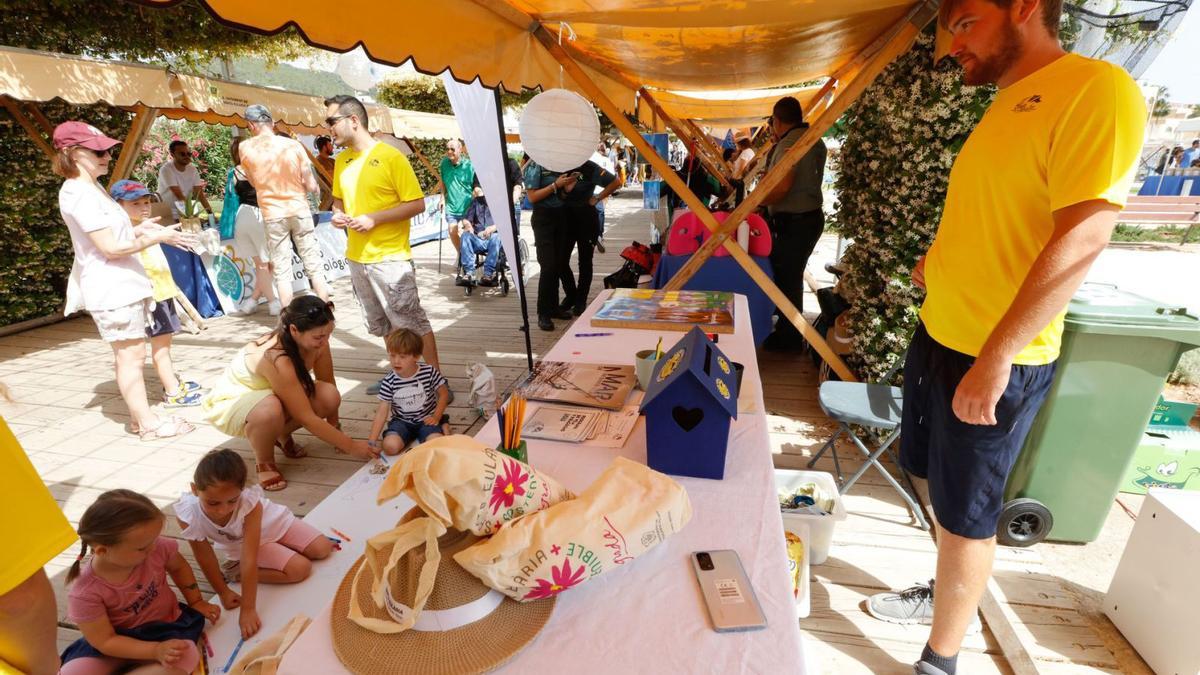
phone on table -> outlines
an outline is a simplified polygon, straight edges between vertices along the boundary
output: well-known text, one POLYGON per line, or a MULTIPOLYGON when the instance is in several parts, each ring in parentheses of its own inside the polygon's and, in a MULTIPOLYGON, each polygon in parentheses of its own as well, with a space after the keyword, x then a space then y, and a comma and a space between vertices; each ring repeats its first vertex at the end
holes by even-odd
POLYGON ((746 575, 737 552, 732 550, 698 551, 690 556, 715 632, 740 632, 766 629, 767 622, 755 593, 746 575))

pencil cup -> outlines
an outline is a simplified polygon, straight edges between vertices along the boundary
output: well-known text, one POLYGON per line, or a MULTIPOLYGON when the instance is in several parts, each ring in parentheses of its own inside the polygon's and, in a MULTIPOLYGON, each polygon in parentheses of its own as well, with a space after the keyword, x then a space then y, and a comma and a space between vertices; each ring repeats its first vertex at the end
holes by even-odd
POLYGON ((523 440, 518 443, 516 447, 511 449, 507 449, 503 447, 498 447, 497 450, 501 453, 524 463, 528 464, 527 449, 526 441, 523 440))
POLYGON ((635 373, 638 384, 641 389, 646 390, 650 382, 657 359, 655 349, 638 351, 635 355, 635 373))

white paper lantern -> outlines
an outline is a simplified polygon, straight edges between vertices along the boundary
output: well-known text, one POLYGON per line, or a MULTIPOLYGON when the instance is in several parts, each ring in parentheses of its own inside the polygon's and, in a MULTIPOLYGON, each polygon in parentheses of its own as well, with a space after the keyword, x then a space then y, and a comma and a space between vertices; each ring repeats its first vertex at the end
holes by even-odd
POLYGON ((600 128, 598 116, 590 103, 577 93, 563 89, 550 89, 536 96, 527 105, 520 119, 519 128, 522 146, 534 161, 549 170, 559 172, 571 170, 583 164, 596 151, 600 138, 600 128))
POLYGON ((351 87, 357 91, 368 91, 376 84, 379 78, 376 65, 367 56, 360 46, 351 51, 339 55, 335 72, 351 87))

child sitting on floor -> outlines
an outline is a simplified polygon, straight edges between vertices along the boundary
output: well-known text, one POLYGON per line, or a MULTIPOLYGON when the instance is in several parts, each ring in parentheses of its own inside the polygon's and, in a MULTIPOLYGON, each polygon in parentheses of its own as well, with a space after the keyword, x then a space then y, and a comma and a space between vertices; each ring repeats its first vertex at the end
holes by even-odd
POLYGON ((448 383, 440 371, 428 364, 420 361, 423 344, 420 336, 408 329, 399 329, 386 336, 385 343, 392 369, 381 381, 378 396, 380 403, 371 431, 368 443, 376 446, 383 433, 382 450, 389 455, 397 455, 412 440, 424 441, 449 433, 448 417, 445 413, 449 403, 448 383))
POLYGON ((84 512, 77 530, 82 542, 80 553, 68 573, 68 620, 76 623, 83 636, 63 651, 61 675, 99 675, 156 665, 162 667, 153 672, 186 675, 193 672, 202 659, 196 643, 202 633, 206 619, 215 623, 221 612, 220 607, 204 601, 188 562, 180 555, 175 540, 161 536, 165 516, 147 497, 129 490, 118 489, 105 492, 84 512), (167 582, 168 572, 189 604, 181 605, 167 582), (85 560, 89 547, 93 554, 85 560))
MULTIPOLYGON (((175 373, 170 350, 173 335, 181 330, 181 324, 172 299, 181 293, 175 284, 167 261, 160 245, 156 244, 139 252, 138 256, 152 285, 155 308, 150 315, 149 335, 153 360, 156 371, 163 386, 164 407, 173 408, 199 406, 202 396, 201 387, 197 382, 183 380, 175 373)), ((110 190, 110 196, 129 214, 131 222, 138 223, 150 218, 151 191, 141 183, 131 180, 122 180, 115 183, 110 190)))
POLYGON ((217 592, 225 609, 240 607, 239 624, 243 638, 249 638, 262 627, 256 609, 257 583, 295 583, 307 578, 311 571, 311 561, 327 558, 333 550, 331 541, 312 526, 295 517, 286 506, 273 503, 264 497, 260 485, 246 489, 247 469, 241 456, 227 448, 208 452, 195 469, 190 495, 186 492, 174 507, 183 538, 187 540, 203 573, 217 592), (219 566, 213 544, 227 557, 226 564, 219 566), (241 580, 241 595, 230 588, 227 582, 241 580))

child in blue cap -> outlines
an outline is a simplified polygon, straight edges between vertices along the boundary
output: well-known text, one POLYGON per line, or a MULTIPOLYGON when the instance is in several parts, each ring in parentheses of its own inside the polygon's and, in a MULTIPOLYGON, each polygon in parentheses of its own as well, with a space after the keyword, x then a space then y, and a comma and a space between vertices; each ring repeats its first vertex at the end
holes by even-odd
MULTIPOLYGON (((201 386, 196 382, 181 379, 174 371, 170 350, 173 335, 181 330, 181 324, 172 299, 182 293, 175 284, 165 256, 158 244, 141 251, 137 254, 151 282, 156 306, 150 316, 150 337, 153 363, 164 388, 164 407, 173 408, 198 406, 202 397, 201 386)), ((142 183, 132 180, 123 180, 115 182, 110 189, 110 194, 128 213, 132 222, 141 222, 150 217, 151 191, 142 183)))

